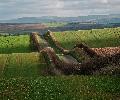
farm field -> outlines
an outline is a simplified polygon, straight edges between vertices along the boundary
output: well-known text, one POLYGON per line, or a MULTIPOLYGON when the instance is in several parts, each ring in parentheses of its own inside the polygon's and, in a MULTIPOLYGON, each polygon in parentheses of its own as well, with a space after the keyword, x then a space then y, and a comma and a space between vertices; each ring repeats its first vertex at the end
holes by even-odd
POLYGON ((99 29, 87 30, 73 31, 57 32, 53 32, 53 34, 56 39, 61 45, 63 48, 67 49, 71 49, 76 45, 74 44, 83 43, 87 45, 92 48, 96 48, 109 47, 115 47, 120 45, 120 28, 107 28, 109 29, 105 28, 107 29, 99 29))
POLYGON ((46 65, 44 58, 45 57, 41 56, 43 55, 36 52, 32 52, 34 53, 20 53, 4 54, 0 54, 0 76, 3 77, 11 78, 14 77, 14 78, 17 77, 33 77, 38 76, 42 74, 42 71, 46 65))
MULTIPOLYGON (((119 78, 120 72, 120 63, 118 58, 117 62, 110 63, 106 64, 105 62, 104 67, 96 66, 99 68, 93 69, 95 73, 89 74, 84 73, 84 69, 78 69, 79 73, 78 72, 74 73, 75 68, 80 68, 83 66, 76 66, 81 64, 82 62, 81 58, 88 57, 90 55, 81 54, 84 52, 78 54, 74 52, 78 56, 81 63, 79 63, 77 59, 69 53, 65 54, 58 49, 53 41, 49 38, 42 36, 38 33, 33 32, 29 37, 29 35, 9 36, 0 36, 0 74, 0 100, 9 100, 13 99, 24 100, 87 100, 91 99, 96 100, 120 100, 120 76, 119 78), (66 74, 69 69, 71 72, 70 74, 66 74), (34 47, 35 51, 33 52, 31 47, 34 47), (69 66, 60 66, 65 64, 69 66), (69 68, 64 70, 65 69, 62 67, 69 68), (76 64, 74 67, 74 61, 76 64), (101 73, 98 72, 100 69, 101 73), (83 71, 83 74, 80 72, 83 71), (73 68, 73 70, 70 69, 73 68), (56 58, 57 55, 57 60, 56 58)), ((120 28, 112 28, 106 29, 76 31, 58 32, 51 32, 57 41, 63 48, 67 49, 72 50, 75 45, 79 43, 84 43, 90 47, 93 48, 112 47, 116 47, 120 46, 120 28)), ((91 63, 88 63, 89 67, 91 63)), ((120 57, 119 54, 117 57, 120 57)), ((119 52, 119 50, 116 51, 119 52)), ((83 59, 86 60, 88 59, 83 59)))
POLYGON ((18 36, 0 36, 0 52, 1 54, 4 53, 2 54, 11 53, 20 53, 31 52, 30 43, 30 39, 29 35, 22 35, 18 36))
POLYGON ((51 76, 45 77, 41 77, 42 76, 35 78, 36 77, 27 78, 23 77, 17 78, 7 79, 1 79, 0 82, 0 99, 3 100, 10 99, 14 99, 25 100, 23 99, 30 100, 64 100, 81 100, 91 99, 100 100, 111 100, 109 99, 115 100, 119 100, 120 96, 120 79, 119 77, 109 76, 61 76, 49 77, 51 76))
POLYGON ((69 23, 63 22, 59 23, 61 22, 57 23, 59 22, 52 22, 50 23, 42 23, 45 25, 49 27, 62 27, 68 24, 69 23))

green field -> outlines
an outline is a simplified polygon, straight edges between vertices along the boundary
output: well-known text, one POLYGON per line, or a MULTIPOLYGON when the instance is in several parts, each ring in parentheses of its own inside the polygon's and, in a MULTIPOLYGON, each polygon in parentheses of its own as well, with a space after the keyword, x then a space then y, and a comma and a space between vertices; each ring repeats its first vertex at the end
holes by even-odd
POLYGON ((1 55, 3 53, 20 53, 31 52, 30 45, 30 39, 29 35, 22 35, 18 36, 0 36, 0 51, 1 55))
POLYGON ((0 82, 0 99, 3 100, 9 100, 13 99, 22 100, 119 100, 120 98, 120 79, 119 77, 99 76, 58 76, 56 77, 51 77, 25 78, 19 78, 5 79, 1 79, 0 82))
MULTIPOLYGON (((86 76, 80 75, 72 75, 66 76, 62 74, 57 76, 58 75, 52 76, 52 74, 47 73, 47 69, 51 67, 46 64, 45 58, 42 53, 38 52, 32 52, 31 48, 30 47, 30 36, 26 35, 21 35, 19 36, 0 36, 0 100, 119 100, 120 98, 120 81, 119 72, 118 70, 118 75, 111 75, 113 74, 107 75, 88 75, 90 76, 84 75, 86 76)), ((73 48, 74 45, 81 42, 86 43, 88 46, 93 47, 119 46, 120 44, 120 28, 110 28, 112 29, 107 29, 89 30, 75 31, 59 32, 55 32, 53 33, 55 37, 60 43, 64 48, 69 49, 73 48)), ((44 42, 44 37, 40 38, 38 34, 37 38, 41 49, 48 46, 53 47, 56 52, 58 56, 63 56, 50 39, 48 39, 48 44, 45 40, 44 42)))
POLYGON ((98 48, 99 47, 112 47, 119 46, 120 44, 120 28, 110 28, 106 29, 98 29, 88 30, 72 31, 59 32, 55 32, 53 33, 57 41, 58 40, 59 42, 62 46, 63 47, 67 49, 71 49, 73 48, 75 44, 80 43, 84 43, 90 47, 98 48))
POLYGON ((41 73, 44 68, 45 66, 46 68, 46 65, 43 55, 36 52, 32 52, 34 53, 21 53, 5 54, 0 54, 0 71, 1 77, 8 77, 6 78, 10 77, 8 78, 15 77, 30 77, 39 76, 43 73, 41 73))

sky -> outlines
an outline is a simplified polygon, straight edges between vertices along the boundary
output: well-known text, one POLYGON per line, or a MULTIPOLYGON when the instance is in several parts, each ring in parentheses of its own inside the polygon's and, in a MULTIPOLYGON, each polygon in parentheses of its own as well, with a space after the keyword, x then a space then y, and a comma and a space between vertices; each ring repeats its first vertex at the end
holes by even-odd
POLYGON ((49 16, 56 16, 69 17, 78 16, 95 15, 102 15, 113 14, 117 14, 119 13, 120 5, 120 0, 0 0, 0 20, 11 19, 25 17, 32 17, 49 16))

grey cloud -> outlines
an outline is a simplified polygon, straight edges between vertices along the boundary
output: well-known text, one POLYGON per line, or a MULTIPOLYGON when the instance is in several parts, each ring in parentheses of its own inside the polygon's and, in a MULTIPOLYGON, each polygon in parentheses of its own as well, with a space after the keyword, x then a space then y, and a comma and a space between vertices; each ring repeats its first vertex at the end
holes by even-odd
POLYGON ((119 13, 120 5, 120 0, 0 0, 0 19, 10 19, 20 17, 32 17, 47 16, 78 16, 82 15, 99 14, 106 14, 115 13, 119 13))

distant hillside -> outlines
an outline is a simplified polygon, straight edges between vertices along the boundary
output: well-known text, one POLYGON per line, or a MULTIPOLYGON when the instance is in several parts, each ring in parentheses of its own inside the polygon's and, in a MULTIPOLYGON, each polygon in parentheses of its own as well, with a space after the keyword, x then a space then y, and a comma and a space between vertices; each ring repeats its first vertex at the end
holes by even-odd
POLYGON ((72 17, 62 17, 50 16, 36 17, 25 17, 16 19, 8 20, 0 20, 0 23, 41 23, 56 22, 68 22, 66 23, 75 22, 93 22, 101 24, 114 23, 120 23, 120 14, 115 14, 117 15, 111 14, 113 15, 92 15, 86 16, 72 17))
POLYGON ((7 24, 1 23, 0 26, 0 31, 6 31, 19 30, 38 30, 48 28, 48 26, 41 24, 9 24, 11 23, 7 24))

